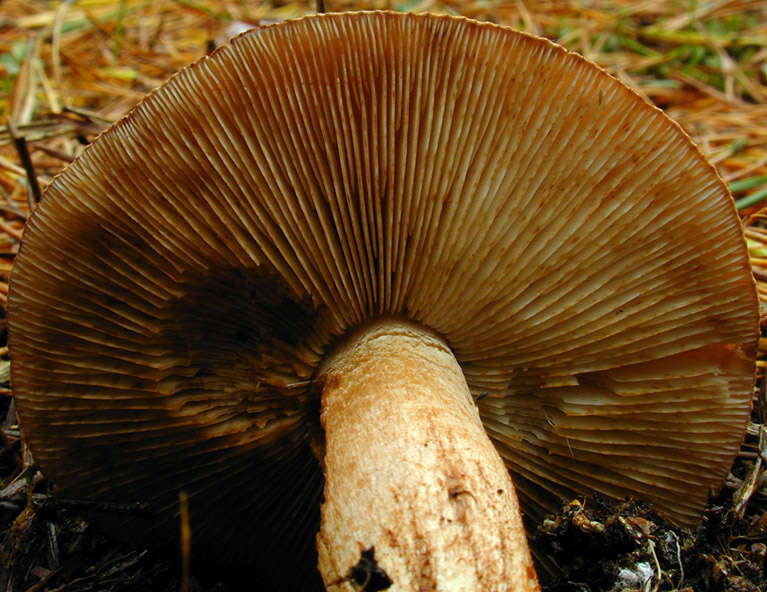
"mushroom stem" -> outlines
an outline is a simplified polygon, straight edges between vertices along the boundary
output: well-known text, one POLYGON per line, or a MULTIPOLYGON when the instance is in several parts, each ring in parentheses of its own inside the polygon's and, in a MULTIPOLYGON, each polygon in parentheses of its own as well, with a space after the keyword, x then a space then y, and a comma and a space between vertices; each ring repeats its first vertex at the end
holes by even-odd
POLYGON ((321 418, 325 432, 324 468, 326 480, 321 529, 318 535, 319 568, 328 590, 377 590, 524 591, 538 589, 514 488, 502 460, 485 433, 462 371, 446 342, 430 330, 398 320, 384 320, 364 328, 341 345, 324 363, 320 375, 323 382, 321 418))

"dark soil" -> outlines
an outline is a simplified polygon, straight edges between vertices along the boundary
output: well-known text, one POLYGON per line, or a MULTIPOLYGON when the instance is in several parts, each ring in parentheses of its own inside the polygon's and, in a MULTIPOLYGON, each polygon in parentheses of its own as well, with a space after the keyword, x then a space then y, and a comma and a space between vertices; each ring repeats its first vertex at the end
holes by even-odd
POLYGON ((753 515, 746 519, 735 520, 731 511, 727 509, 730 499, 715 500, 709 505, 699 528, 695 531, 673 527, 642 503, 633 501, 614 503, 595 496, 565 505, 559 514, 546 519, 533 539, 534 546, 545 558, 549 572, 540 571, 542 580, 547 580, 545 588, 551 592, 618 592, 624 590, 663 591, 670 590, 747 592, 767 589, 765 570, 767 514, 753 515))
MULTIPOLYGON (((767 555, 767 512, 748 511, 740 520, 732 513, 733 491, 726 488, 722 495, 710 504, 697 531, 673 527, 641 502, 629 501, 618 503, 594 496, 566 503, 558 514, 547 518, 532 539, 539 562, 539 573, 545 590, 552 592, 616 592, 626 590, 649 592, 680 590, 700 592, 749 592, 767 589, 765 562, 767 555)), ((87 592, 94 591, 127 592, 131 591, 174 592, 181 589, 179 559, 155 551, 114 542, 92 528, 80 515, 79 509, 68 508, 66 503, 56 503, 47 493, 48 484, 38 475, 24 478, 34 493, 30 502, 23 488, 0 501, 0 526, 2 530, 0 590, 11 592, 87 592)), ((217 592, 236 589, 223 583, 191 581, 191 590, 217 592)))

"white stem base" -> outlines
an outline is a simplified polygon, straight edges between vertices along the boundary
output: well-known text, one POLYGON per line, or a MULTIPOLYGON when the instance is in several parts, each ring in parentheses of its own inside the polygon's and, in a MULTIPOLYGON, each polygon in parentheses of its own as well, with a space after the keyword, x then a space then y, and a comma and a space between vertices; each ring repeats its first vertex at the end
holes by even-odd
POLYGON ((323 366, 322 418, 326 444, 324 463, 326 480, 321 529, 318 535, 319 567, 328 591, 383 590, 409 592, 424 591, 527 591, 539 589, 528 547, 515 492, 504 464, 486 434, 458 363, 443 340, 430 331, 407 323, 387 320, 365 328, 336 351, 323 366))

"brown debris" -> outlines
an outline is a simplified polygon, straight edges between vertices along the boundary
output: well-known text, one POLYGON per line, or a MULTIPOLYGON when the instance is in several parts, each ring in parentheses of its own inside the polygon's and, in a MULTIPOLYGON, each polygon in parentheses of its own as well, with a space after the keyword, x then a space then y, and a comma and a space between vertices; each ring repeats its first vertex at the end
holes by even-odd
MULTIPOLYGON (((545 590, 561 592, 644 590, 658 592, 675 590, 704 591, 763 591, 767 585, 764 574, 767 551, 763 534, 747 536, 739 534, 746 525, 744 520, 735 520, 728 524, 732 510, 713 503, 706 512, 702 525, 696 530, 675 527, 652 511, 643 503, 630 500, 618 504, 593 496, 564 505, 560 513, 545 520, 532 541, 546 570, 540 570, 545 590)), ((717 502, 730 503, 729 495, 725 495, 717 502)))

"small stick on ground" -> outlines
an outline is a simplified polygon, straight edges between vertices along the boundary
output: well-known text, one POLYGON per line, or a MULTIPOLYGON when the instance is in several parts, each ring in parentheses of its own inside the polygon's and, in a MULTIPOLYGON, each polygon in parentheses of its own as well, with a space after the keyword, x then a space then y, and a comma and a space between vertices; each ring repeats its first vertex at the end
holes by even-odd
POLYGON ((190 588, 190 574, 191 532, 188 501, 188 494, 183 491, 179 493, 180 515, 181 560, 182 566, 181 592, 189 592, 190 588))
POLYGON ((32 200, 28 203, 32 211, 41 198, 41 191, 25 138, 17 134, 15 126, 9 118, 6 125, 27 176, 31 193, 32 200))

